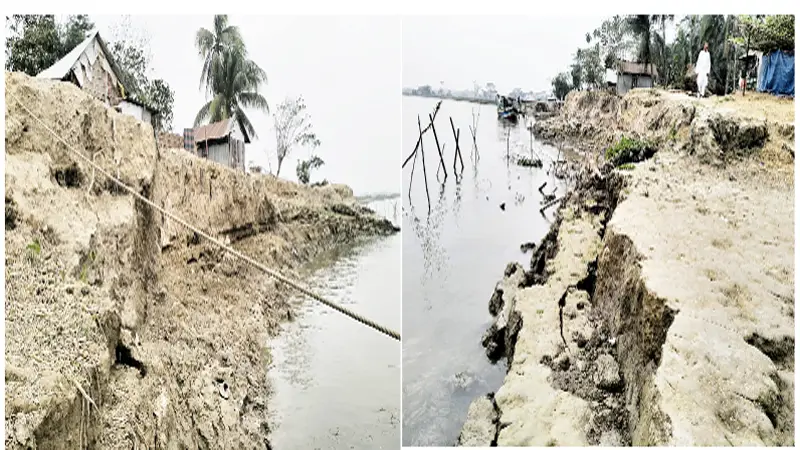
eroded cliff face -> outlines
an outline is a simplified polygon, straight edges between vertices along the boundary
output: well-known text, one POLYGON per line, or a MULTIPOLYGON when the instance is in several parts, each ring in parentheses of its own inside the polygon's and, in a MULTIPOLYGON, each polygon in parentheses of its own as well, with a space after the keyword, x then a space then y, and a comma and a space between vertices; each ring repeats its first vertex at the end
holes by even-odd
POLYGON ((289 273, 322 252, 338 244, 369 236, 397 232, 393 225, 358 205, 346 185, 310 188, 264 176, 249 176, 195 157, 180 149, 156 149, 152 128, 105 107, 70 84, 35 79, 6 72, 6 448, 58 448, 71 447, 263 448, 268 444, 267 395, 268 339, 292 313, 281 287, 265 275, 202 241, 195 234, 118 188, 68 152, 60 142, 17 103, 16 98, 60 136, 145 197, 271 267, 289 273))
POLYGON ((477 399, 462 433, 460 445, 704 445, 793 445, 794 414, 794 317, 793 156, 792 129, 772 113, 759 117, 735 104, 698 102, 663 92, 637 92, 623 98, 591 93, 571 93, 561 116, 536 124, 536 132, 547 138, 566 140, 592 158, 621 135, 656 141, 658 153, 628 170, 606 168, 581 177, 577 187, 565 200, 549 233, 538 246, 529 268, 507 269, 490 302, 490 312, 498 318, 483 340, 488 352, 509 357, 509 369, 504 384, 493 396, 477 399))

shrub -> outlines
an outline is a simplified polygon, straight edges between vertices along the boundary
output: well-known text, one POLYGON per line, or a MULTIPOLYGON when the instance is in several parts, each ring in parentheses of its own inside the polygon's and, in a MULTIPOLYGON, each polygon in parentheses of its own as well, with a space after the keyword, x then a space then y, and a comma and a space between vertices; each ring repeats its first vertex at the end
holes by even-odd
POLYGON ((606 160, 615 166, 619 166, 623 164, 641 162, 653 156, 657 150, 653 142, 634 139, 623 136, 618 143, 608 148, 605 153, 606 160))

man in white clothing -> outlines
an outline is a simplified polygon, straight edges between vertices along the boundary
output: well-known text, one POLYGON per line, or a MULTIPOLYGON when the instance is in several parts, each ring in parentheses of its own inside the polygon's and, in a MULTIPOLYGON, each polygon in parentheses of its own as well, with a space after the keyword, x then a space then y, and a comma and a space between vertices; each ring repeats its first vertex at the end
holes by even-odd
POLYGON ((699 54, 695 70, 697 75, 698 97, 704 97, 706 88, 708 83, 708 77, 711 67, 710 54, 708 50, 708 43, 706 42, 703 49, 699 54))

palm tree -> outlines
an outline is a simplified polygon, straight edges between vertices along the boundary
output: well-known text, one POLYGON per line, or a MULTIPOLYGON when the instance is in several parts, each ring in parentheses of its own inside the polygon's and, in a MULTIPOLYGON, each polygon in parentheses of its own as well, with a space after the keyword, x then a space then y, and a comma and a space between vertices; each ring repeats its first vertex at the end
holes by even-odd
POLYGON ((201 108, 196 117, 195 127, 206 121, 215 122, 233 117, 240 123, 244 130, 252 137, 256 137, 256 133, 243 108, 252 108, 269 113, 268 101, 258 92, 260 85, 267 83, 267 75, 257 64, 245 57, 243 53, 236 48, 232 48, 222 52, 212 67, 210 75, 211 83, 210 90, 213 95, 212 99, 201 108))
POLYGON ((647 68, 652 63, 651 38, 651 17, 648 15, 634 15, 628 17, 628 21, 629 27, 633 35, 638 37, 640 41, 638 55, 640 62, 644 63, 647 68))
POLYGON ((238 27, 229 25, 227 15, 215 15, 213 31, 203 28, 198 30, 196 36, 196 46, 203 61, 203 65, 200 82, 200 88, 205 85, 209 93, 214 81, 213 77, 217 71, 214 66, 220 64, 223 52, 235 49, 246 56, 246 49, 238 27))
POLYGON ((666 22, 674 22, 675 15, 654 15, 651 19, 653 23, 660 23, 661 27, 660 45, 661 53, 660 57, 662 69, 662 82, 664 85, 669 78, 668 70, 669 68, 667 53, 666 36, 666 22))

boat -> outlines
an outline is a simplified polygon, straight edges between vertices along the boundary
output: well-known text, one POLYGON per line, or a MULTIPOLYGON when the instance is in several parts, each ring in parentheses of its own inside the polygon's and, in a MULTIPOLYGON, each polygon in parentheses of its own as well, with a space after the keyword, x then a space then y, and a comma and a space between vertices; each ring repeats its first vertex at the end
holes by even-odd
POLYGON ((516 124, 521 113, 521 108, 517 101, 507 97, 498 95, 497 106, 498 120, 505 120, 516 124))

